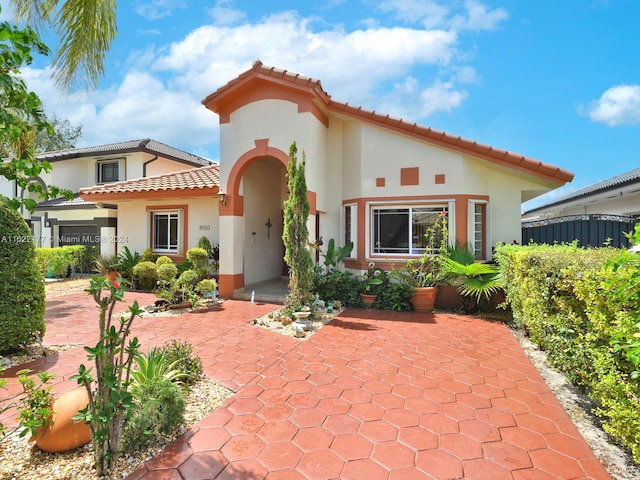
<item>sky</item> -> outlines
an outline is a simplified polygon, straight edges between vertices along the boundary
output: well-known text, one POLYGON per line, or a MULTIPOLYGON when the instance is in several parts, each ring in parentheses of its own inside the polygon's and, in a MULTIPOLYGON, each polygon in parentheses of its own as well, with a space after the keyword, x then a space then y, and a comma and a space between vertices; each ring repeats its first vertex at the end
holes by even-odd
MULTIPOLYGON (((640 14, 640 2, 632 0, 283 0, 132 0, 118 2, 118 35, 106 60, 106 74, 95 91, 63 96, 50 81, 50 58, 41 57, 22 72, 29 86, 44 101, 47 113, 83 126, 79 147, 148 137, 215 161, 219 158, 218 117, 200 104, 205 97, 250 68, 254 60, 321 80, 324 89, 335 99, 540 160, 575 173, 572 183, 524 204, 523 211, 548 203, 583 187, 640 167, 640 31, 636 25, 640 14)), ((58 40, 49 32, 41 32, 45 42, 54 50, 58 40)), ((0 19, 11 19, 6 0, 0 0, 0 19)))

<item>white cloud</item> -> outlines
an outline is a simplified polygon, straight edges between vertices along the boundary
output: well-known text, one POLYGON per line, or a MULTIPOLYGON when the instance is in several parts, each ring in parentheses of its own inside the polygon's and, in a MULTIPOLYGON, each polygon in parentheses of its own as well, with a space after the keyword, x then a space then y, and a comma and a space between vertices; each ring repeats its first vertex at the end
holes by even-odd
POLYGON ((234 24, 245 19, 246 15, 243 11, 234 8, 229 4, 232 4, 232 0, 217 0, 215 6, 210 9, 209 13, 214 20, 214 23, 218 25, 229 25, 234 24))
MULTIPOLYGON (((202 99, 249 68, 257 58, 266 65, 283 68, 322 80, 323 86, 334 99, 418 122, 437 112, 448 112, 462 104, 469 94, 462 86, 477 81, 477 74, 459 45, 458 30, 451 28, 452 12, 434 1, 415 1, 419 20, 415 26, 386 27, 373 22, 359 30, 347 31, 341 26, 330 26, 290 11, 273 14, 251 23, 226 0, 219 0, 213 12, 217 23, 198 27, 181 40, 167 45, 158 44, 155 38, 124 59, 118 59, 118 68, 123 70, 123 80, 92 93, 91 98, 62 99, 49 78, 49 70, 26 69, 28 84, 46 101, 47 112, 83 125, 82 146, 143 137, 150 137, 193 152, 216 151, 218 139, 217 117, 200 105, 202 99), (440 24, 439 28, 424 28, 427 17, 440 24)), ((487 28, 498 23, 498 17, 474 0, 466 3, 468 12, 461 17, 459 28, 487 28)), ((148 16, 152 5, 159 10, 175 5, 166 2, 144 2, 148 16)), ((403 6, 388 0, 386 8, 403 6)), ((407 9, 397 12, 408 15, 413 14, 407 9)))
POLYGON ((469 0, 453 2, 444 2, 436 0, 385 0, 378 6, 380 10, 394 14, 395 18, 410 23, 421 23, 427 28, 450 28, 458 30, 494 30, 500 22, 509 17, 506 10, 502 8, 491 9, 477 0, 469 0))
POLYGON ((416 78, 410 77, 401 83, 395 84, 392 90, 378 101, 379 113, 387 113, 395 117, 410 121, 420 118, 425 118, 437 112, 449 112, 454 108, 460 105, 469 95, 466 91, 457 89, 454 82, 437 80, 431 85, 427 87, 422 86, 416 78))
POLYGON ((139 15, 144 17, 150 20, 154 20, 166 17, 171 15, 175 9, 187 7, 185 0, 154 0, 148 1, 137 1, 135 8, 135 12, 139 15))
POLYGON ((288 12, 268 17, 255 24, 243 24, 235 27, 203 26, 192 32, 182 41, 173 43, 165 55, 159 58, 154 67, 158 72, 174 72, 176 84, 205 96, 249 68, 253 61, 259 58, 266 65, 284 68, 320 79, 334 98, 352 103, 365 101, 381 82, 405 77, 411 68, 423 66, 444 66, 450 64, 456 53, 457 36, 453 31, 398 28, 372 28, 347 32, 339 27, 314 32, 310 22, 294 13, 288 12))
MULTIPOLYGON (((599 99, 591 103, 589 107, 586 109, 586 113, 592 121, 605 124, 609 126, 634 125, 640 125, 640 85, 619 85, 611 88, 604 92, 599 99)), ((580 113, 584 112, 584 108, 579 108, 580 113)))
POLYGON ((506 10, 502 8, 497 8, 489 11, 486 6, 476 0, 467 0, 465 3, 466 14, 454 16, 451 23, 454 28, 477 31, 484 30, 495 30, 500 22, 508 18, 508 14, 506 10))

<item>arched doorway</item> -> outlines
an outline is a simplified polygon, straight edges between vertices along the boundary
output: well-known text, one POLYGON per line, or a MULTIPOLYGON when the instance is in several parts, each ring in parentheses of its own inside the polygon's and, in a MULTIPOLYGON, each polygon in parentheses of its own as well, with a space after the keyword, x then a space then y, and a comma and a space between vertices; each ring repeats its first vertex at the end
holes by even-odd
POLYGON ((243 268, 245 285, 250 285, 275 279, 281 277, 284 251, 282 242, 283 222, 282 212, 287 193, 286 168, 279 159, 272 157, 260 157, 251 162, 243 173, 241 186, 244 199, 244 243, 243 268))

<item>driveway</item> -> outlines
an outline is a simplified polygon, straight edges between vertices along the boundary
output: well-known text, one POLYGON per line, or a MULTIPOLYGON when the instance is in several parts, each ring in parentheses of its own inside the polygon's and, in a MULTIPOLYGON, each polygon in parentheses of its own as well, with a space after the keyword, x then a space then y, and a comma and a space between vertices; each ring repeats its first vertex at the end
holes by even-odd
MULTIPOLYGON (((466 316, 349 309, 304 342, 248 324, 251 318, 275 309, 276 305, 250 303, 242 301, 226 301, 221 311, 135 319, 133 329, 144 347, 160 345, 172 339, 188 340, 202 359, 205 373, 237 394, 129 478, 134 479, 345 479, 387 480, 432 479, 611 479, 505 325, 466 316)), ((84 293, 50 299, 47 305, 45 344, 80 344, 96 342, 96 304, 84 293)), ((61 393, 76 386, 66 380, 86 358, 81 346, 50 358, 38 360, 31 368, 45 368, 58 375, 54 390, 61 393)), ((153 295, 127 293, 126 300, 152 303, 153 295)))

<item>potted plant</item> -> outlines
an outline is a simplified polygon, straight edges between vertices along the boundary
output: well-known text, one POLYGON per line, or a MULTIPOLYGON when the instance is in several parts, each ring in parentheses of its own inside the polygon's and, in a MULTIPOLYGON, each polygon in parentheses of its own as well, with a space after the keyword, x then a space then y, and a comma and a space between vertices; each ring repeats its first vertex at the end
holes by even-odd
POLYGON ((489 263, 481 263, 476 261, 468 263, 464 263, 453 258, 446 258, 444 264, 444 271, 447 276, 456 278, 459 284, 458 288, 464 300, 463 307, 465 311, 470 312, 476 310, 480 302, 484 299, 487 303, 491 301, 492 297, 500 291, 504 285, 503 279, 497 266, 489 263))
POLYGON ((106 276, 108 281, 113 282, 117 279, 118 273, 118 261, 117 257, 113 256, 109 256, 99 255, 94 259, 93 266, 93 271, 101 276, 106 276))
POLYGON ((366 273, 362 275, 362 280, 360 284, 361 291, 359 293, 362 300, 365 306, 370 307, 374 304, 378 294, 377 287, 383 284, 385 274, 384 270, 375 267, 375 263, 371 262, 368 266, 369 267, 366 273))
POLYGON ((411 301, 415 311, 421 313, 429 313, 433 311, 439 286, 444 280, 443 264, 446 259, 446 248, 448 244, 448 232, 446 211, 443 211, 438 217, 431 227, 425 231, 425 251, 420 258, 407 261, 400 269, 391 269, 391 276, 402 283, 413 288, 414 292, 411 301))

